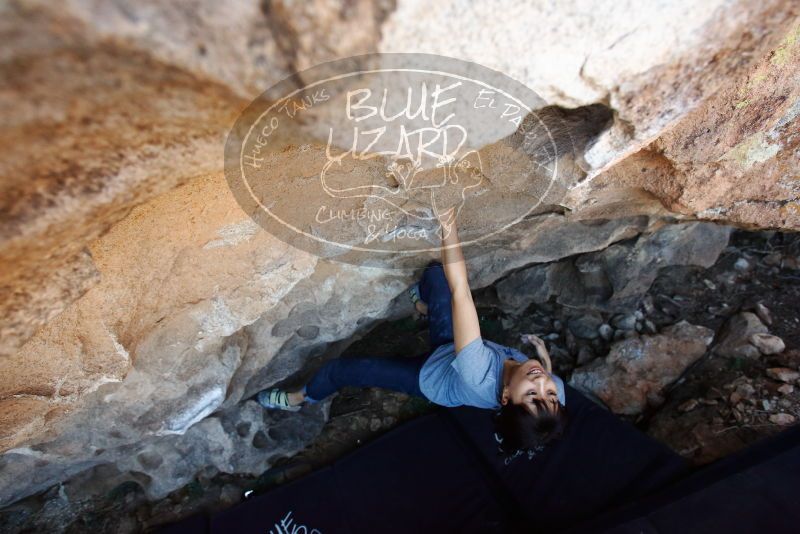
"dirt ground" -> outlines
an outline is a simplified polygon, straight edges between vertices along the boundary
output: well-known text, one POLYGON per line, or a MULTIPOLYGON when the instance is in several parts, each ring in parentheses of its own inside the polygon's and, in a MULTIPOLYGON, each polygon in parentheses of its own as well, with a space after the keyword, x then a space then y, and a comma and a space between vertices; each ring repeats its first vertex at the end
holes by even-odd
POLYGON ((694 365, 668 393, 664 405, 638 422, 641 429, 698 464, 704 464, 732 453, 760 438, 780 432, 786 425, 775 423, 777 414, 788 414, 800 421, 800 388, 766 376, 768 368, 797 368, 800 360, 800 271, 775 263, 776 255, 784 251, 796 258, 799 243, 796 236, 753 234, 740 232, 733 235, 731 245, 711 269, 671 268, 664 270, 651 288, 650 295, 672 294, 680 297, 677 317, 718 331, 723 322, 737 311, 751 309, 760 302, 769 309, 772 320, 769 331, 784 340, 787 349, 782 353, 757 359, 727 358, 709 353, 694 365), (735 263, 744 257, 750 268, 737 270, 735 263))

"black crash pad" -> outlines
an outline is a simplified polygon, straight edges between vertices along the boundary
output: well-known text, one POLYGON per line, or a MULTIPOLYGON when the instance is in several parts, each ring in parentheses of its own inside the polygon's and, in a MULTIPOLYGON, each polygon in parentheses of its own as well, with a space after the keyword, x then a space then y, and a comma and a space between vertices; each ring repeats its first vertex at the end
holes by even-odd
POLYGON ((698 470, 691 475, 655 493, 627 504, 575 527, 572 532, 583 532, 684 534, 716 532, 737 533, 768 532, 772 533, 797 532, 800 528, 800 427, 794 427, 772 437, 762 440, 739 452, 698 470))
POLYGON ((491 412, 470 408, 457 408, 446 412, 479 454, 486 470, 496 476, 517 513, 514 521, 524 529, 525 525, 535 526, 534 531, 549 531, 565 529, 579 522, 622 504, 649 494, 688 474, 688 467, 685 461, 665 446, 647 436, 568 386, 566 393, 570 420, 562 439, 530 458, 526 455, 516 457, 507 463, 497 452, 497 445, 492 432, 491 412))
MULTIPOLYGON (((525 454, 506 463, 498 453, 491 422, 491 412, 472 408, 442 409, 398 427, 320 471, 256 497, 214 516, 206 526, 210 532, 264 533, 359 532, 524 532, 565 529, 622 503, 645 496, 686 474, 687 467, 681 458, 590 401, 569 387, 566 398, 571 420, 565 436, 530 458, 525 454)), ((197 522, 184 531, 179 523, 170 532, 198 532, 197 522)))

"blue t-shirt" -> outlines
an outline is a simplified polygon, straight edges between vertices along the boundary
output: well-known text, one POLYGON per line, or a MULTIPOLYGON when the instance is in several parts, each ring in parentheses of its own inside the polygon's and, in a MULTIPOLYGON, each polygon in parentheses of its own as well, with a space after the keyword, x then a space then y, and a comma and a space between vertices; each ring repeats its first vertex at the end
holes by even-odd
MULTIPOLYGON (((514 349, 486 340, 479 336, 464 347, 457 355, 452 342, 439 346, 424 363, 419 373, 419 385, 422 392, 431 402, 448 407, 466 405, 488 409, 497 409, 501 406, 500 401, 502 386, 503 362, 510 358, 522 362, 530 360, 526 355, 514 349)), ((562 380, 555 375, 550 375, 556 384, 559 402, 565 406, 564 384, 562 380)))

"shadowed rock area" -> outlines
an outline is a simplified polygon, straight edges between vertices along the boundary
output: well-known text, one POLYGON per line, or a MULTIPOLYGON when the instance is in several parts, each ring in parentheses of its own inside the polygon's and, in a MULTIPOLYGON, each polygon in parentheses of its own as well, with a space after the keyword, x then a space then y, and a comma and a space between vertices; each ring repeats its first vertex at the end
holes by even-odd
MULTIPOLYGON (((242 111, 269 86, 321 62, 375 52, 425 52, 460 58, 503 73, 536 91, 544 103, 533 115, 557 125, 560 176, 531 214, 470 250, 468 267, 486 338, 510 345, 525 331, 546 336, 557 371, 611 409, 700 463, 722 456, 797 418, 797 284, 800 277, 800 181, 800 10, 791 0, 688 2, 648 7, 629 1, 531 5, 495 0, 464 7, 458 2, 371 1, 291 3, 279 0, 181 3, 71 0, 61 3, 9 1, 0 3, 0 262, 0 503, 4 530, 84 528, 87 510, 125 511, 127 526, 99 521, 98 529, 137 531, 207 505, 194 498, 200 486, 209 502, 236 503, 243 489, 269 486, 264 480, 294 462, 315 467, 426 408, 391 393, 353 392, 292 414, 265 412, 251 397, 272 384, 299 383, 325 360, 384 348, 387 358, 424 352, 425 325, 414 321, 405 291, 435 253, 403 257, 390 269, 320 257, 265 231, 235 199, 225 176, 224 141, 242 111)), ((535 151, 518 132, 478 148, 488 185, 464 212, 462 236, 483 235, 532 196, 511 153, 529 155, 535 151)), ((326 144, 301 127, 283 133, 267 173, 300 211, 312 201, 300 189, 326 144)), ((367 178, 368 164, 352 168, 367 178)))

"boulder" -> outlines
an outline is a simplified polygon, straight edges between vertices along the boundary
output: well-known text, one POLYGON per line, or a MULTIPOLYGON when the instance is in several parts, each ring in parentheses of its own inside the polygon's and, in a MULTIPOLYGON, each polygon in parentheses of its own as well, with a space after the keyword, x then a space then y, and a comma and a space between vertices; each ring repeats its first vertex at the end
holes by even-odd
MULTIPOLYGON (((570 170, 537 211, 481 245, 470 258, 470 282, 475 290, 536 264, 546 264, 543 288, 509 278, 503 294, 516 310, 554 295, 563 303, 634 297, 645 290, 658 266, 683 261, 704 264, 725 238, 725 230, 696 223, 659 227, 686 218, 767 228, 796 229, 800 224, 796 193, 785 181, 798 166, 798 39, 795 3, 789 0, 642 3, 635 0, 565 3, 482 2, 466 10, 457 0, 437 2, 272 2, 195 0, 191 3, 70 0, 63 2, 10 2, 2 5, 0 200, 0 505, 9 503, 78 473, 132 472, 149 497, 163 496, 209 465, 223 472, 258 474, 279 456, 294 453, 317 434, 327 414, 324 406, 287 417, 265 415, 246 400, 260 388, 289 378, 323 357, 336 357, 348 341, 375 322, 407 311, 404 290, 429 258, 408 257, 393 270, 341 263, 307 254, 264 232, 234 200, 223 173, 224 140, 241 109, 273 83, 318 62, 365 52, 428 52, 464 58, 501 71, 542 94, 548 114, 563 116, 576 150, 558 162, 570 170), (600 252, 616 243, 620 247, 577 266, 575 255, 600 252), (705 250, 689 234, 707 239, 705 250)), ((299 210, 311 202, 292 187, 312 176, 307 162, 320 154, 320 139, 292 129, 282 140, 270 175, 299 210)), ((490 175, 495 189, 477 197, 467 231, 482 232, 531 198, 518 194, 525 181, 503 166, 490 175)), ((497 161, 511 137, 486 148, 487 161, 497 161)), ((646 346, 662 335, 618 342, 646 346)), ((795 254, 782 259, 785 266, 797 265, 795 254)))
POLYGON ((790 414, 784 413, 779 413, 777 414, 771 414, 769 417, 769 421, 774 424, 781 426, 786 426, 794 424, 796 417, 790 414))
POLYGON ((636 315, 632 314, 619 314, 612 317, 611 323, 613 327, 619 330, 626 331, 630 331, 635 330, 637 321, 636 315))
POLYGON ((800 378, 800 373, 796 370, 784 367, 778 367, 776 368, 769 368, 766 372, 767 376, 775 380, 788 383, 795 382, 800 378))
POLYGON ((589 313, 572 317, 567 321, 567 326, 572 333, 577 338, 590 340, 598 338, 600 335, 599 329, 603 322, 602 316, 598 314, 592 314, 589 313))
POLYGON ((598 329, 600 336, 606 341, 611 341, 614 336, 614 332, 613 328, 609 325, 604 323, 598 329))
POLYGON ((785 350, 785 342, 779 337, 774 335, 761 333, 755 333, 750 336, 750 343, 754 346, 764 355, 772 355, 780 353, 785 350))
POLYGON ((754 334, 768 334, 768 329, 753 312, 741 312, 729 318, 723 325, 719 331, 714 349, 715 353, 721 356, 731 358, 758 358, 760 354, 759 349, 749 342, 754 334))
POLYGON ((604 265, 613 289, 612 302, 617 307, 629 307, 640 299, 647 291, 657 276, 660 268, 677 265, 692 265, 707 267, 713 265, 728 243, 731 228, 709 223, 695 222, 665 226, 647 235, 643 235, 633 243, 620 243, 609 247, 598 254, 604 265))
MULTIPOLYGON (((610 310, 627 310, 634 306, 645 294, 658 274, 660 268, 675 265, 694 265, 710 267, 727 245, 731 228, 709 223, 685 223, 662 226, 655 221, 656 229, 633 240, 629 239, 623 243, 625 237, 646 230, 640 219, 621 219, 615 224, 606 223, 583 227, 573 235, 564 233, 551 235, 546 242, 552 243, 561 238, 572 247, 577 256, 555 263, 529 266, 511 273, 497 284, 497 293, 502 303, 518 313, 533 303, 545 302, 554 295, 558 302, 570 306, 586 306, 610 310), (608 244, 603 251, 592 253, 598 241, 604 239, 608 244)), ((628 315, 614 318, 622 325, 614 328, 631 331, 635 326, 628 315)), ((563 250, 564 244, 549 247, 550 252, 563 250)), ((532 260, 538 259, 530 252, 527 257, 532 260)))
POLYGON ((674 381, 693 363, 705 354, 713 338, 713 330, 683 321, 662 330, 661 334, 628 339, 614 343, 606 359, 598 359, 574 371, 569 382, 572 386, 597 396, 615 413, 629 415, 641 413, 652 399, 657 399, 665 387, 674 381))

